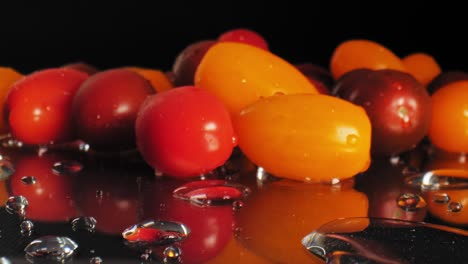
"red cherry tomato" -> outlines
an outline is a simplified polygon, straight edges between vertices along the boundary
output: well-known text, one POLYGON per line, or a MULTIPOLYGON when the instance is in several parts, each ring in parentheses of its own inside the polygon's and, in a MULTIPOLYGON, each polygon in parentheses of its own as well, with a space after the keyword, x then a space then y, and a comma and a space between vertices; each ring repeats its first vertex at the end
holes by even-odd
POLYGON ((72 157, 56 154, 46 154, 39 156, 35 153, 24 153, 16 157, 18 159, 13 161, 15 167, 15 173, 8 179, 11 195, 22 195, 27 199, 29 204, 26 210, 26 217, 32 220, 52 222, 58 222, 67 221, 78 214, 74 201, 71 196, 72 190, 73 175, 63 175, 54 173, 52 169, 55 163, 70 160, 72 157))
POLYGON ((74 69, 58 68, 40 70, 30 74, 13 84, 7 96, 5 107, 5 117, 7 118, 13 137, 21 141, 26 144, 46 144, 63 142, 68 141, 73 139, 71 116, 71 104, 73 97, 80 86, 88 77, 88 74, 74 69))
POLYGON ((218 41, 222 42, 226 41, 237 42, 248 44, 265 50, 269 50, 268 44, 264 37, 257 32, 250 29, 242 28, 235 28, 237 29, 232 29, 224 32, 218 37, 218 41))
POLYGON ((134 128, 136 116, 140 105, 147 96, 154 93, 152 86, 146 79, 137 73, 129 69, 110 69, 95 74, 85 81, 76 94, 72 107, 77 136, 88 143, 94 150, 101 151, 106 151, 127 150, 135 147, 135 132, 134 128))
POLYGON ((235 145, 235 137, 229 113, 224 105, 217 97, 203 89, 191 86, 184 86, 149 97, 143 104, 139 112, 136 123, 137 146, 146 162, 154 168, 166 174, 177 177, 193 177, 208 172, 225 163, 229 157, 235 145))

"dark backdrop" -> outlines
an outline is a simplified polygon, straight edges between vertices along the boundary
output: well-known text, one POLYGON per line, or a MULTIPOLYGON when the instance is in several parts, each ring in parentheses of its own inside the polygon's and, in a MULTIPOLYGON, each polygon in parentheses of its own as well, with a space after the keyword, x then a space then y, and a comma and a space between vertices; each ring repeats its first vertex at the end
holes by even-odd
POLYGON ((202 39, 214 38, 223 31, 236 27, 248 27, 261 33, 268 41, 272 51, 292 62, 313 62, 327 66, 333 50, 340 42, 350 38, 367 38, 380 42, 401 56, 418 51, 430 53, 437 59, 444 70, 468 70, 468 43, 466 39, 468 23, 461 5, 454 1, 435 2, 423 1, 375 1, 371 3, 360 1, 254 1, 148 1, 108 2, 97 1, 63 1, 56 3, 44 1, 21 1, 2 3, 0 7, 0 65, 13 67, 25 72, 47 67, 56 66, 75 61, 84 61, 101 68, 134 65, 157 68, 166 70, 170 68, 177 53, 190 43, 202 39))

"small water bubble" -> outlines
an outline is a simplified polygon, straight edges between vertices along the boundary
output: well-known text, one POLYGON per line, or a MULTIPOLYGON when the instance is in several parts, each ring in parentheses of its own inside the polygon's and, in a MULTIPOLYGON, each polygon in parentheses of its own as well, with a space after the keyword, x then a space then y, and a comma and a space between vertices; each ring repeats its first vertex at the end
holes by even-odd
POLYGON ((96 198, 101 199, 103 198, 104 194, 103 190, 96 190, 96 198))
POLYGON ((402 161, 400 157, 401 156, 395 155, 390 157, 390 161, 391 165, 395 166, 398 165, 402 163, 402 161))
POLYGON ((39 156, 43 156, 46 152, 47 154, 48 148, 49 147, 41 145, 37 150, 38 157, 39 156))
POLYGON ((10 161, 6 159, 2 159, 1 161, 0 159, 0 181, 4 180, 8 178, 13 174, 14 174, 15 170, 13 165, 10 161))
POLYGON ((163 252, 164 258, 164 262, 167 263, 176 263, 181 260, 180 259, 182 253, 180 249, 180 248, 173 246, 169 246, 165 248, 163 252))
POLYGON ((20 195, 21 196, 13 196, 9 197, 6 203, 6 207, 5 207, 8 212, 13 214, 17 214, 21 216, 25 216, 26 212, 26 209, 28 205, 28 201, 25 197, 20 195))
POLYGON ((234 211, 238 211, 239 210, 244 206, 244 202, 239 200, 237 200, 232 203, 233 209, 234 211))
POLYGON ((24 176, 21 178, 21 182, 26 185, 31 185, 36 184, 37 181, 35 177, 33 176, 24 176))
POLYGON ((71 222, 73 232, 74 231, 83 230, 91 233, 95 231, 96 223, 97 225, 97 220, 93 217, 86 216, 82 216, 80 217, 74 218, 71 222))
POLYGON ((23 147, 24 143, 20 141, 12 138, 10 138, 2 142, 2 146, 8 148, 19 148, 23 147))
POLYGON ((34 223, 30 220, 25 220, 21 222, 20 226, 21 234, 29 236, 30 235, 31 235, 34 228, 34 223))
POLYGON ((143 261, 149 261, 151 259, 151 255, 145 252, 146 253, 142 253, 140 256, 140 260, 143 261))
POLYGON ((90 260, 90 264, 102 264, 103 262, 102 258, 97 256, 96 257, 92 257, 90 260))
POLYGON ((464 164, 462 163, 466 163, 466 153, 460 153, 459 157, 458 158, 458 162, 464 164))
POLYGON ((45 236, 34 240, 26 246, 24 250, 26 253, 26 257, 34 263, 35 263, 35 260, 39 260, 43 261, 45 260, 50 261, 61 262, 62 263, 71 258, 76 252, 78 245, 74 241, 67 237, 51 236, 45 236))
POLYGON ((446 193, 434 193, 432 197, 433 202, 441 204, 445 204, 449 202, 450 200, 450 198, 448 194, 446 193))
POLYGON ((78 145, 78 150, 82 152, 88 152, 90 149, 90 145, 84 142, 80 142, 78 145))
POLYGON ((456 213, 460 212, 462 210, 463 206, 460 202, 450 202, 447 207, 449 212, 456 213))
POLYGON ((404 193, 397 198, 397 205, 401 208, 407 211, 415 211, 422 208, 426 207, 426 203, 422 197, 416 194, 410 193, 404 193))
POLYGON ((164 173, 156 169, 154 169, 154 175, 157 177, 161 177, 165 174, 164 173))
POLYGON ((193 181, 176 188, 173 192, 173 196, 200 206, 207 206, 232 204, 233 201, 245 199, 250 193, 250 189, 242 185, 233 183, 223 180, 202 180, 200 181, 193 181))
POLYGON ((11 264, 12 262, 6 257, 0 257, 0 264, 11 264))
POLYGON ((78 173, 83 169, 83 165, 80 162, 76 161, 61 161, 53 164, 52 169, 53 172, 57 175, 72 175, 78 173))

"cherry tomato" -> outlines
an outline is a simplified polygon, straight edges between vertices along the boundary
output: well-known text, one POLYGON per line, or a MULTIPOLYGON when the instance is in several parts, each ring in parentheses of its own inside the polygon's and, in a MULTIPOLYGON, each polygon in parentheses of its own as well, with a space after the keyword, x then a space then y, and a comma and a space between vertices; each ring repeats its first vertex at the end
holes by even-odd
POLYGON ((235 130, 238 136, 239 147, 250 160, 276 176, 303 181, 330 181, 335 178, 340 179, 349 178, 362 171, 366 170, 370 161, 371 123, 364 109, 347 101, 331 96, 320 94, 304 94, 300 95, 279 95, 265 98, 256 102, 245 108, 233 118, 235 130))
POLYGON ((13 84, 6 98, 5 111, 13 137, 21 141, 26 144, 43 144, 58 143, 72 140, 74 137, 72 126, 71 109, 71 103, 76 92, 80 86, 89 76, 85 73, 77 70, 64 68, 53 68, 38 71, 30 74, 13 84))
POLYGON ((413 53, 406 56, 401 59, 403 63, 408 72, 416 78, 419 82, 425 86, 429 84, 433 79, 441 73, 441 68, 437 61, 436 61, 434 57, 426 53, 417 52, 419 53, 413 53))
POLYGON ((157 170, 166 174, 178 177, 192 177, 208 172, 223 164, 229 157, 236 142, 229 113, 223 104, 217 97, 202 89, 191 86, 184 86, 151 96, 143 104, 138 114, 136 122, 136 132, 138 148, 146 162, 157 170))
POLYGON ((446 151, 451 152, 465 153, 468 152, 468 137, 467 133, 468 129, 468 81, 459 81, 450 83, 438 89, 432 96, 432 117, 428 134, 430 141, 437 147, 446 151))
POLYGON ((293 65, 272 53, 246 44, 230 42, 219 42, 211 47, 207 52, 200 63, 195 75, 195 86, 205 89, 213 93, 223 101, 229 110, 231 114, 236 114, 244 107, 254 102, 263 97, 271 96, 278 93, 287 94, 308 93, 315 94, 319 93, 315 86, 293 65))
POLYGON ((8 132, 8 127, 7 120, 3 119, 4 115, 3 110, 4 112, 4 106, 6 98, 10 88, 14 82, 18 81, 19 79, 23 77, 23 75, 12 68, 6 67, 0 67, 0 133, 4 133, 8 132))
POLYGON ((117 151, 135 148, 135 119, 141 103, 150 95, 155 93, 150 83, 143 77, 132 70, 119 68, 102 71, 93 75, 83 83, 73 100, 72 109, 77 137, 90 144, 91 148, 97 151, 117 151))
POLYGON ((194 85, 194 78, 196 70, 207 50, 217 42, 214 40, 203 40, 192 43, 184 48, 177 56, 172 67, 174 85, 177 86, 194 85))
POLYGON ((347 72, 355 69, 364 68, 373 70, 382 69, 391 69, 403 71, 407 71, 400 58, 389 49, 381 44, 374 41, 362 39, 351 39, 343 42, 338 45, 333 52, 330 63, 331 72, 334 78, 337 79, 347 72))
POLYGON ((245 28, 238 28, 232 29, 226 31, 219 35, 217 40, 220 42, 227 42, 225 41, 234 42, 238 42, 248 44, 265 50, 269 50, 268 44, 264 37, 257 32, 253 30, 245 28))
POLYGON ((144 219, 161 219, 165 221, 173 221, 182 223, 190 229, 190 235, 180 245, 182 253, 182 262, 187 264, 196 263, 205 263, 219 254, 226 246, 233 237, 233 231, 234 219, 232 206, 228 205, 220 206, 209 206, 201 207, 184 200, 173 197, 173 190, 187 183, 187 181, 173 178, 161 178, 148 185, 144 192, 144 199, 151 202, 144 207, 144 219))
POLYGON ((78 214, 72 195, 72 188, 74 175, 56 174, 52 169, 57 162, 69 161, 72 157, 56 153, 47 153, 40 156, 35 153, 23 153, 16 158, 13 162, 15 166, 15 172, 8 180, 8 184, 11 191, 11 195, 22 195, 28 200, 29 204, 26 210, 26 216, 32 220, 51 222, 58 222, 67 221, 78 214))

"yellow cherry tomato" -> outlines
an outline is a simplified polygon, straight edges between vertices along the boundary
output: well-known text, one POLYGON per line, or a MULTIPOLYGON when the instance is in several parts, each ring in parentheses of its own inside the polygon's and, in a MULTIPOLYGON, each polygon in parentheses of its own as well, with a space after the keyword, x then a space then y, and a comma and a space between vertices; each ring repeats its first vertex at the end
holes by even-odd
POLYGON ((333 179, 342 179, 349 178, 367 169, 370 161, 371 124, 365 110, 361 107, 339 98, 322 94, 304 94, 300 95, 277 95, 260 100, 243 109, 239 114, 234 116, 233 121, 238 138, 238 145, 247 157, 255 163, 276 176, 303 181, 333 181, 333 179))
POLYGON ((401 59, 403 63, 409 74, 410 72, 416 79, 424 85, 428 85, 433 79, 441 73, 441 68, 437 62, 434 57, 426 53, 412 53, 401 59))
POLYGON ((9 90, 9 89, 13 83, 23 77, 23 75, 15 70, 9 67, 0 67, 0 132, 1 134, 9 132, 8 131, 7 124, 6 124, 4 119, 3 118, 3 106, 5 102, 6 96, 9 90))
POLYGON ((232 114, 236 113, 244 107, 263 97, 271 96, 275 94, 287 94, 308 93, 315 94, 319 93, 315 86, 294 66, 271 52, 249 45, 243 43, 227 42, 219 42, 211 47, 206 53, 200 63, 195 74, 195 86, 206 89, 219 97, 225 104, 232 114))
POLYGON ((127 67, 127 68, 136 72, 149 81, 156 92, 162 92, 170 89, 174 87, 173 85, 165 73, 159 70, 146 68, 138 67, 127 67))
POLYGON ((437 90, 432 96, 432 107, 431 122, 428 134, 430 141, 437 147, 448 152, 453 152, 464 153, 468 152, 468 81, 458 81, 446 85, 437 90))
POLYGON ((347 72, 355 69, 364 68, 373 70, 384 69, 393 69, 395 70, 406 71, 405 67, 400 58, 389 49, 381 44, 374 41, 363 39, 351 39, 343 42, 338 45, 333 52, 330 63, 331 72, 334 78, 337 79, 347 72))

